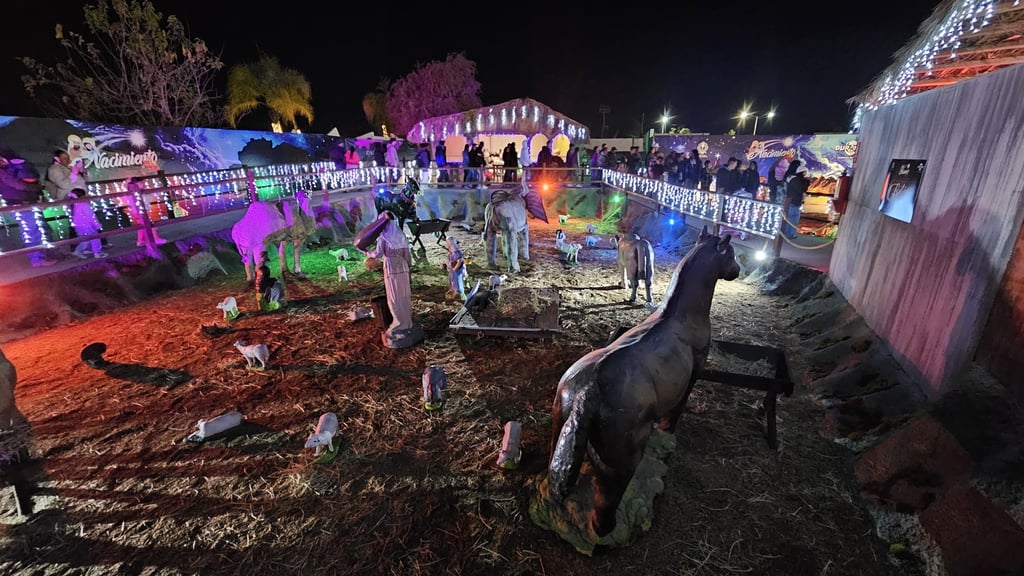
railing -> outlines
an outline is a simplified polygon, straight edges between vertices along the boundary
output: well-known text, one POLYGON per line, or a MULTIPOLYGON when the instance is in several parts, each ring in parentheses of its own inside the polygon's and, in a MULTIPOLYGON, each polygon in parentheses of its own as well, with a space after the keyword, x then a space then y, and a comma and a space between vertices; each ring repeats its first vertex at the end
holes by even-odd
POLYGON ((139 232, 139 241, 152 251, 156 250, 152 229, 186 220, 202 218, 243 209, 255 201, 292 197, 298 190, 348 193, 383 186, 392 187, 411 176, 432 187, 480 187, 520 182, 523 177, 530 186, 607 186, 631 195, 649 198, 666 209, 708 221, 717 228, 724 227, 775 240, 778 255, 782 210, 780 205, 739 197, 685 188, 665 182, 607 169, 576 168, 502 167, 465 168, 458 166, 419 168, 370 167, 339 170, 332 161, 319 163, 281 165, 168 175, 163 174, 124 180, 88 183, 86 198, 26 205, 5 206, 0 199, 0 220, 7 234, 16 225, 21 233, 21 247, 0 252, 0 258, 124 233, 139 232), (71 238, 71 209, 75 204, 89 202, 104 228, 101 233, 71 238))
POLYGON ((622 172, 608 172, 603 175, 603 185, 648 198, 669 209, 713 223, 716 228, 724 227, 775 240, 780 233, 783 214, 782 205, 737 196, 692 189, 622 172))
POLYGON ((398 168, 376 167, 339 171, 332 162, 280 165, 169 175, 160 175, 122 180, 87 183, 87 197, 26 205, 7 205, 0 199, 0 221, 7 235, 16 226, 21 234, 21 247, 0 252, 0 258, 126 233, 142 231, 140 238, 150 250, 156 248, 150 229, 178 222, 239 210, 258 200, 269 200, 293 196, 300 188, 308 191, 325 190, 352 192, 383 185, 392 187, 402 178, 402 172, 398 168), (89 202, 104 231, 97 234, 70 237, 72 205, 89 202))

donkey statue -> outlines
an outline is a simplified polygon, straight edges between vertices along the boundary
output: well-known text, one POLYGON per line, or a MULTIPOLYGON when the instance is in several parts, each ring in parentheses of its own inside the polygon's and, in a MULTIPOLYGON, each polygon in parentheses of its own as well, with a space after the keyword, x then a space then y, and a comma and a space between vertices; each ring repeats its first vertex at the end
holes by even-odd
POLYGON ((305 277, 301 269, 301 251, 304 241, 316 231, 316 219, 310 205, 309 195, 304 190, 299 190, 293 199, 284 199, 279 202, 262 201, 251 203, 243 217, 232 227, 231 236, 241 256, 246 272, 247 281, 255 282, 255 272, 262 265, 261 256, 267 245, 278 244, 279 264, 282 278, 290 271, 287 266, 285 246, 288 242, 292 243, 294 275, 298 277, 305 277))
POLYGON ((504 256, 508 264, 507 273, 517 274, 521 271, 519 263, 520 246, 519 241, 522 236, 522 258, 529 261, 529 232, 527 220, 527 212, 546 223, 548 221, 543 202, 538 194, 529 190, 527 182, 523 180, 522 189, 496 190, 491 194, 490 201, 485 208, 484 238, 486 242, 488 265, 492 268, 497 268, 497 241, 500 235, 504 256))
POLYGON ((635 234, 630 234, 618 241, 618 276, 621 281, 620 287, 631 290, 628 302, 635 303, 640 280, 644 283, 646 292, 646 303, 652 306, 651 287, 654 270, 654 255, 653 248, 649 241, 635 234))
POLYGON ((588 353, 572 365, 559 381, 553 406, 551 454, 547 480, 548 494, 555 502, 563 502, 577 482, 584 455, 589 452, 595 476, 594 507, 589 524, 599 537, 607 534, 615 527, 615 514, 626 488, 641 460, 654 425, 672 430, 684 407, 698 369, 703 362, 710 343, 710 306, 718 279, 735 280, 740 272, 728 234, 723 237, 709 235, 705 226, 694 248, 675 267, 665 300, 647 319, 624 333, 608 345, 588 353))

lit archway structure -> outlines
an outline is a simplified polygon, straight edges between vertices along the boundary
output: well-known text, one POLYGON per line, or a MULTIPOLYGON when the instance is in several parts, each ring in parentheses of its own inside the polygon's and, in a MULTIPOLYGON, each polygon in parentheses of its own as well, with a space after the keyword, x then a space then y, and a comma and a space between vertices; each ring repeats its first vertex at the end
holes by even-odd
POLYGON ((531 164, 536 161, 540 148, 553 141, 564 156, 569 144, 583 145, 589 138, 589 129, 584 125, 558 112, 546 105, 530 98, 521 98, 497 104, 453 114, 425 119, 415 124, 406 136, 409 142, 416 143, 446 141, 448 161, 461 162, 462 146, 469 142, 485 141, 485 149, 491 156, 499 155, 509 142, 514 142, 523 164, 531 164), (523 160, 528 154, 529 162, 523 160))

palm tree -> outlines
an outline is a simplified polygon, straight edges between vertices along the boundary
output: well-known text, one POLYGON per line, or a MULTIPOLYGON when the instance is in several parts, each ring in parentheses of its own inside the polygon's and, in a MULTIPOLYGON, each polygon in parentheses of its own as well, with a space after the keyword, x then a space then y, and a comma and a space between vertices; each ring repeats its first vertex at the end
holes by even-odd
POLYGON ((234 128, 239 119, 257 108, 265 107, 268 111, 272 123, 280 123, 286 131, 297 125, 299 115, 311 123, 314 116, 311 101, 311 89, 308 81, 297 71, 283 67, 275 57, 262 56, 256 63, 236 65, 229 71, 227 102, 225 109, 225 116, 229 124, 234 128))

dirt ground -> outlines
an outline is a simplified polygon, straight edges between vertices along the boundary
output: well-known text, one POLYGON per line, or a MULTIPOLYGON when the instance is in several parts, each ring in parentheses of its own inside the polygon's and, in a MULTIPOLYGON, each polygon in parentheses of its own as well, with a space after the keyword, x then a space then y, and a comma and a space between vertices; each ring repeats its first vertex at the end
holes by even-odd
MULTIPOLYGON (((625 292, 615 286, 615 251, 583 248, 576 267, 562 265, 554 248, 554 229, 561 227, 582 243, 586 220, 574 219, 562 226, 531 223, 533 259, 507 285, 559 289, 562 334, 551 340, 454 337, 447 326, 460 304, 448 298, 443 249, 427 240, 427 259, 413 274, 414 309, 428 336, 425 343, 400 352, 383 348, 375 320, 349 321, 348 313, 384 292, 378 276, 349 261, 349 282, 338 282, 335 261, 323 248, 304 255, 309 281, 287 281, 288 307, 276 313, 257 314, 243 277, 214 275, 197 286, 3 345, 20 374, 16 401, 31 425, 31 461, 24 468, 34 509, 27 519, 15 517, 9 489, 4 488, 0 508, 0 572, 7 574, 515 574, 870 575, 895 573, 852 484, 847 452, 819 435, 820 408, 801 392, 779 403, 779 452, 765 445, 759 393, 699 382, 677 430, 677 443, 650 531, 630 547, 584 555, 529 520, 528 504, 547 459, 553 391, 564 370, 585 352, 602 345, 615 327, 634 324, 648 313, 642 306, 623 303, 625 292), (340 448, 335 460, 320 465, 302 443, 326 410, 338 414, 340 448), (429 363, 443 366, 449 377, 448 401, 442 412, 423 411, 420 375, 429 363), (199 421, 234 409, 245 415, 244 425, 201 445, 182 443, 199 421), (508 419, 522 422, 524 457, 517 471, 495 467, 504 424, 508 419), (248 371, 233 344, 238 339, 270 346, 270 367, 264 373, 248 371), (111 367, 95 370, 78 359, 83 346, 104 341, 111 367), (236 296, 243 315, 229 324, 214 306, 227 296, 236 296)), ((713 339, 792 347, 785 300, 762 295, 756 286, 739 281, 719 283, 712 310, 713 339)), ((471 282, 490 275, 478 236, 454 230, 469 258, 471 282)), ((679 254, 658 249, 654 298, 660 302, 679 254)), ((794 376, 803 372, 794 353, 794 376)))

